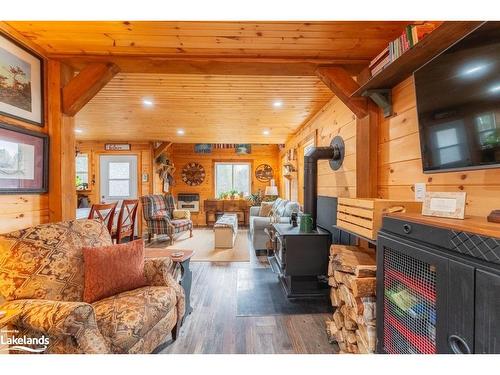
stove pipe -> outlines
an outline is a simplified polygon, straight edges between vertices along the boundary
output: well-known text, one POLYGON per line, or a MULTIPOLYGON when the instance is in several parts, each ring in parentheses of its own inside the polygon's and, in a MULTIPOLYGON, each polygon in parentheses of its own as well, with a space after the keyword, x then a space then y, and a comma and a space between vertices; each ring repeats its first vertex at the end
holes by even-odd
POLYGON ((317 164, 318 160, 330 160, 330 165, 333 170, 337 170, 342 164, 344 153, 344 144, 342 139, 340 136, 336 136, 332 141, 330 147, 315 147, 309 150, 304 156, 304 212, 310 214, 313 220, 313 228, 316 229, 317 211, 317 164))

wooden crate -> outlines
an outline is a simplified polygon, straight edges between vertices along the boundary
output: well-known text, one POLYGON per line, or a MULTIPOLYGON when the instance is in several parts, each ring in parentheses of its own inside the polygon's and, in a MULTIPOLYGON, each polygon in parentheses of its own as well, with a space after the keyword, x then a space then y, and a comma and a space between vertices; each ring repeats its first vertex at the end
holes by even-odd
POLYGON ((382 224, 382 218, 383 214, 397 212, 412 212, 421 213, 422 202, 383 199, 369 198, 347 198, 339 197, 338 201, 337 216, 337 225, 340 227, 364 237, 375 240, 378 232, 382 224))

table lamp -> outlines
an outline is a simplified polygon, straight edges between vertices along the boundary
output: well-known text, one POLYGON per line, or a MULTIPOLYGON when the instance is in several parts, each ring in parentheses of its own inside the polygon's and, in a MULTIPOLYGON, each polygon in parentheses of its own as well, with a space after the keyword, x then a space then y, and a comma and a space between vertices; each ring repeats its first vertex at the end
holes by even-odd
POLYGON ((265 194, 266 196, 270 196, 277 197, 278 195, 278 187, 276 186, 267 186, 265 189, 265 194))

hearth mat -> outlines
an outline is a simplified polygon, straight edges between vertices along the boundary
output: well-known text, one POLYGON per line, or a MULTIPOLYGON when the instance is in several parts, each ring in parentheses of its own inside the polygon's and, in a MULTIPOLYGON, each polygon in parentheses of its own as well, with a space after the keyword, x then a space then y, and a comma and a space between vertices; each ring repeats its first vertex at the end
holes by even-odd
POLYGON ((237 316, 258 316, 281 315, 304 314, 327 313, 334 313, 328 296, 311 298, 295 298, 291 299, 287 298, 281 285, 277 275, 269 268, 241 268, 238 269, 237 290, 237 316))

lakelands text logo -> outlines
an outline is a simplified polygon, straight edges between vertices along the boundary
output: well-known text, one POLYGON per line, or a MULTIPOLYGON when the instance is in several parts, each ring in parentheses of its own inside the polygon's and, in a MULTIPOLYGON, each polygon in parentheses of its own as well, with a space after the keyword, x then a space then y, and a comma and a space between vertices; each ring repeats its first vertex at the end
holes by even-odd
POLYGON ((11 333, 18 333, 18 330, 2 330, 0 333, 0 352, 13 351, 28 352, 35 353, 39 353, 43 352, 47 349, 50 340, 47 336, 43 335, 39 337, 30 337, 25 335, 16 337, 8 334, 11 333))

